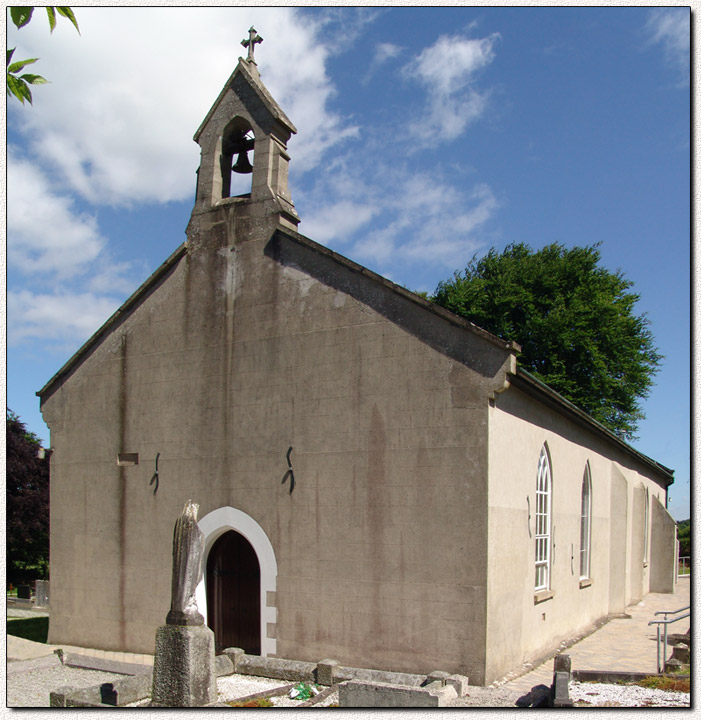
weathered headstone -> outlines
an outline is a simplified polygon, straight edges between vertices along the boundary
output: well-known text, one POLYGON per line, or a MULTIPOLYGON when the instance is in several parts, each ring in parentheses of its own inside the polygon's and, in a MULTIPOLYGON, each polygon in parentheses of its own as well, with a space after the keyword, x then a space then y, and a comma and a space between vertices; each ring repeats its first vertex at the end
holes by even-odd
POLYGON ((569 683, 571 671, 571 660, 569 655, 561 654, 554 657, 554 668, 552 690, 552 707, 571 707, 573 704, 569 696, 569 683))
POLYGON ((199 707, 214 703, 217 697, 216 682, 214 633, 204 625, 204 619, 197 609, 195 591, 203 575, 202 559, 204 548, 204 537, 197 524, 198 505, 189 500, 175 525, 173 540, 173 565, 171 595, 171 607, 166 619, 166 624, 158 629, 156 635, 152 698, 152 705, 167 707, 199 707))
POLYGON ((674 646, 672 656, 675 659, 679 661, 683 664, 690 664, 690 651, 689 646, 683 643, 679 643, 674 646))
POLYGON ((36 585, 35 606, 40 607, 49 607, 49 590, 50 586, 49 581, 36 580, 36 585))
POLYGON ((340 665, 339 661, 332 659, 325 659, 317 664, 317 682, 322 685, 329 686, 336 684, 336 673, 340 665))

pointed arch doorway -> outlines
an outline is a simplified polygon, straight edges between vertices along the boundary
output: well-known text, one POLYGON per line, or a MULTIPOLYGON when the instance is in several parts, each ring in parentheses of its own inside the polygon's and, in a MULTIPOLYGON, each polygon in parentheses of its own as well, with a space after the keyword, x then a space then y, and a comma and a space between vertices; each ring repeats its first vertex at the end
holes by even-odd
POLYGON ((260 566, 255 550, 244 536, 230 529, 219 537, 212 546, 207 559, 207 623, 214 633, 217 654, 227 647, 240 647, 248 654, 261 655, 260 620, 260 566))
MULTIPOLYGON (((216 553, 225 554, 225 544, 235 541, 224 541, 220 550, 216 551, 210 565, 210 556, 218 540, 232 531, 243 538, 253 550, 258 563, 259 571, 258 602, 259 602, 258 631, 259 654, 264 657, 275 655, 277 651, 276 634, 277 613, 276 606, 277 564, 274 549, 266 533, 256 520, 241 510, 228 506, 224 506, 211 511, 202 518, 198 524, 204 535, 204 570, 202 579, 196 590, 196 599, 199 611, 203 614, 206 624, 210 627, 217 626, 213 615, 211 619, 208 598, 208 586, 210 582, 208 567, 216 568, 216 553)), ((220 564, 219 569, 226 572, 227 568, 220 564)), ((233 646, 242 646, 234 642, 233 646)))

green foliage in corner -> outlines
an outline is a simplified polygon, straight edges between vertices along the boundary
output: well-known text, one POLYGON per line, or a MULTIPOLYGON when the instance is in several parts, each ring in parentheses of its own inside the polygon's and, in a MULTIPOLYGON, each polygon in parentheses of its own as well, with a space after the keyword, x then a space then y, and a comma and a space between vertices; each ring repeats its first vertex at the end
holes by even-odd
POLYGON ((691 523, 690 519, 679 521, 677 530, 679 543, 679 557, 687 557, 691 555, 691 523))
POLYGON ((525 244, 509 244, 501 254, 494 249, 478 260, 475 256, 463 272, 456 271, 451 279, 439 283, 434 298, 435 302, 505 340, 513 340, 522 346, 519 364, 623 439, 633 439, 637 424, 644 416, 639 401, 648 395, 662 357, 656 349, 647 318, 634 312, 639 295, 629 291, 633 284, 619 271, 613 273, 600 266, 599 246, 567 248, 556 243, 535 251, 525 244))
POLYGON ((8 410, 6 424, 6 554, 7 559, 6 580, 15 584, 48 577, 49 560, 49 457, 39 457, 40 441, 20 420, 18 416, 8 410))
MULTIPOLYGON (((23 105, 26 99, 32 105, 32 96, 29 86, 48 83, 46 79, 39 75, 31 73, 22 73, 25 67, 36 62, 39 58, 33 58, 12 62, 12 58, 16 48, 7 49, 6 62, 6 88, 8 96, 15 96, 23 105)), ((48 17, 50 32, 56 28, 56 13, 69 19, 76 29, 80 33, 77 21, 73 12, 70 7, 45 7, 48 17)), ((32 18, 34 7, 22 6, 9 8, 11 20, 18 29, 27 25, 32 18)))

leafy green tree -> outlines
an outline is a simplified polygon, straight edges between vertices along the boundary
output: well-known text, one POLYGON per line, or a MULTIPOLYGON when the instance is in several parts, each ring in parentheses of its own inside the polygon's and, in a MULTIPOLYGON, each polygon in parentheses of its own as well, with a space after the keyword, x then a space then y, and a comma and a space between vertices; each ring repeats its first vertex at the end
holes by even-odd
POLYGON ((691 556, 691 523, 690 519, 678 522, 679 557, 691 556))
MULTIPOLYGON (((34 58, 12 62, 12 58, 16 48, 7 49, 6 70, 7 79, 6 83, 7 95, 16 97, 23 105, 26 99, 32 105, 32 95, 28 85, 44 84, 47 82, 42 76, 30 73, 20 74, 26 66, 37 62, 38 58, 34 58)), ((77 21, 73 12, 70 7, 58 7, 46 6, 51 34, 55 28, 57 20, 56 13, 69 19, 76 29, 80 33, 77 21)), ((32 18, 34 7, 22 6, 9 8, 11 19, 17 28, 21 28, 28 24, 32 18)))
POLYGON ((8 410, 6 424, 6 520, 7 580, 14 583, 47 578, 49 565, 49 457, 39 457, 41 445, 40 440, 26 428, 17 415, 8 410))
POLYGON ((639 401, 648 395, 662 357, 657 351, 645 315, 636 315, 633 308, 640 296, 629 291, 633 284, 620 271, 613 273, 600 266, 599 246, 567 248, 557 242, 535 252, 524 243, 508 245, 501 254, 494 249, 478 260, 475 256, 463 272, 456 271, 451 279, 439 283, 434 298, 435 302, 504 339, 518 342, 523 349, 518 361, 522 366, 620 437, 633 440, 638 421, 644 417, 639 401))

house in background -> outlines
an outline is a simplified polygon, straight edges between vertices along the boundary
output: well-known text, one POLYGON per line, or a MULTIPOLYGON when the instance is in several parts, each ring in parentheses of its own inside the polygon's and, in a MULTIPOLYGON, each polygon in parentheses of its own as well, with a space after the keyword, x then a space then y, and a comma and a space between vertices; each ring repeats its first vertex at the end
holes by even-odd
POLYGON ((636 451, 518 366, 518 346, 502 340, 297 233, 298 218, 287 185, 287 141, 296 130, 263 85, 253 59, 241 60, 194 137, 202 149, 196 198, 185 241, 39 392, 43 416, 51 430, 51 642, 152 654, 155 632, 169 611, 173 525, 188 498, 200 504, 206 568, 197 603, 215 633, 218 650, 235 645, 251 653, 305 660, 337 659, 345 665, 415 672, 442 670, 468 675, 474 684, 488 683, 557 647, 562 640, 653 592, 672 592, 675 579, 676 525, 665 509, 673 472, 636 451), (252 171, 250 193, 230 198, 232 168, 252 171))

